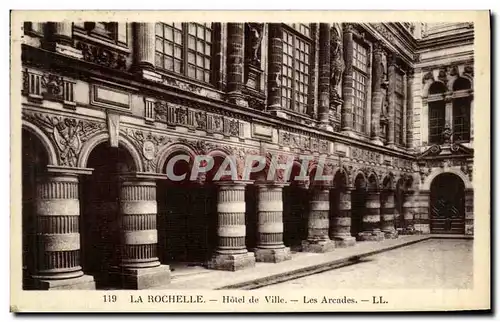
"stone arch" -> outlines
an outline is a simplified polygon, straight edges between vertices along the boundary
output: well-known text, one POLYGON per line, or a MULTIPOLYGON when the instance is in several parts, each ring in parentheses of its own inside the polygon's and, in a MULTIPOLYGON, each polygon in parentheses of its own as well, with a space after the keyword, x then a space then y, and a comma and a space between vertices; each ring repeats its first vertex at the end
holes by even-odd
POLYGON ((453 82, 450 87, 453 91, 457 91, 462 90, 472 89, 472 82, 469 78, 462 76, 461 77, 457 77, 453 82))
POLYGON ((345 188, 349 186, 349 174, 345 168, 343 167, 339 167, 333 171, 333 180, 334 188, 345 188), (340 182, 342 186, 337 186, 340 182))
POLYGON ((22 122, 22 129, 25 129, 39 139, 40 142, 45 149, 48 160, 48 165, 59 165, 58 158, 58 154, 55 149, 51 141, 41 129, 32 124, 24 120, 22 122))
POLYGON ((451 173, 457 175, 463 182, 466 190, 467 189, 471 189, 472 191, 473 187, 472 184, 467 176, 459 169, 450 168, 446 169, 440 168, 434 168, 431 172, 425 179, 423 183, 420 188, 421 191, 430 191, 430 187, 432 183, 433 180, 439 175, 445 173, 451 173))
MULTIPOLYGON (((220 148, 216 148, 212 150, 210 150, 207 154, 207 156, 214 158, 214 162, 216 158, 220 158, 224 159, 229 158, 229 163, 230 161, 231 167, 235 168, 237 172, 237 177, 240 178, 243 176, 242 170, 243 171, 244 164, 241 164, 240 160, 238 159, 236 155, 232 155, 227 151, 224 149, 220 148)), ((207 173, 214 174, 218 172, 219 168, 222 163, 215 162, 213 168, 207 173)))
POLYGON ((351 182, 355 189, 356 188, 359 186, 361 188, 366 188, 368 181, 367 177, 366 177, 365 173, 360 170, 356 170, 352 172, 351 182))
POLYGON ((164 147, 158 151, 157 164, 156 173, 162 173, 166 163, 170 156, 174 154, 181 153, 187 154, 193 162, 197 154, 195 150, 191 146, 181 143, 177 142, 171 144, 164 147))
POLYGON ((391 190, 395 189, 395 186, 398 181, 396 179, 393 173, 392 172, 388 172, 383 178, 381 182, 382 183, 381 188, 381 189, 386 190, 391 190))
POLYGON ((375 172, 371 172, 368 174, 367 181, 367 188, 374 191, 379 191, 380 185, 380 180, 375 172))
POLYGON ((426 94, 425 96, 436 94, 442 94, 446 93, 448 89, 447 84, 441 81, 435 81, 430 84, 425 93, 426 94))
MULTIPOLYGON (((106 132, 101 132, 89 138, 84 144, 79 154, 77 165, 78 167, 85 168, 87 164, 90 154, 96 146, 109 140, 109 134, 106 132)), ((142 159, 140 154, 137 150, 133 143, 126 138, 120 135, 119 140, 119 145, 125 149, 130 155, 134 164, 135 172, 143 172, 144 170, 142 159)))

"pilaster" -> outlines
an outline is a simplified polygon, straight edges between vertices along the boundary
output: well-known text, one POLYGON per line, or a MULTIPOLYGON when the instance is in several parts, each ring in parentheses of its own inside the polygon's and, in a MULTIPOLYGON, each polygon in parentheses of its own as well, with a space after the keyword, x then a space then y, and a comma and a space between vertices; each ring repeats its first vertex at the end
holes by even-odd
POLYGON ((307 252, 321 253, 326 252, 333 251, 335 247, 335 243, 329 238, 329 212, 330 208, 329 193, 329 187, 322 185, 313 185, 311 188, 312 190, 310 202, 308 222, 308 239, 302 242, 302 251, 307 252))
POLYGON ((280 23, 269 23, 269 47, 268 82, 268 110, 274 114, 280 115, 284 112, 280 112, 281 108, 281 76, 283 53, 282 28, 280 23))
POLYGON ((387 94, 389 99, 388 114, 388 123, 387 144, 390 148, 395 146, 395 106, 396 102, 395 101, 396 97, 395 96, 396 68, 396 53, 389 53, 387 57, 388 63, 388 80, 389 80, 387 94))
POLYGON ((352 70, 353 50, 353 26, 350 24, 344 24, 343 29, 344 53, 345 71, 344 71, 342 87, 342 96, 344 100, 341 111, 341 131, 348 135, 352 134, 353 126, 353 113, 352 102, 354 93, 353 84, 353 74, 352 70))
POLYGON ((319 91, 318 95, 319 99, 318 114, 319 125, 321 129, 332 131, 333 129, 330 123, 329 117, 330 99, 330 51, 331 25, 327 23, 319 23, 319 91))
POLYGON ((378 191, 374 191, 368 190, 367 192, 365 209, 366 213, 363 215, 362 222, 362 232, 359 233, 358 237, 360 240, 379 241, 384 240, 384 233, 380 229, 380 194, 378 191))
POLYGON ((79 193, 79 182, 77 173, 63 172, 49 172, 37 179, 36 189, 35 214, 36 212, 35 236, 37 248, 33 250, 35 254, 34 263, 31 274, 31 283, 33 288, 46 290, 53 289, 79 289, 86 290, 95 289, 95 283, 93 277, 84 274, 80 265, 80 225, 79 218, 80 214, 79 193))
POLYGON ((334 215, 333 220, 333 234, 332 238, 335 242, 335 247, 345 247, 354 246, 356 242, 355 237, 351 236, 351 194, 352 188, 347 188, 344 190, 339 190, 339 204, 338 213, 334 215))
POLYGON ((373 82, 372 107, 371 116, 371 137, 372 143, 379 145, 383 145, 380 136, 380 117, 382 109, 383 99, 384 97, 382 88, 384 81, 384 68, 382 60, 383 58, 383 48, 381 42, 376 42, 374 46, 373 55, 373 72, 372 76, 373 82))
POLYGON ((255 255, 247 250, 245 242, 246 237, 245 214, 246 209, 245 200, 245 185, 251 183, 248 181, 217 181, 218 189, 218 202, 217 206, 218 218, 218 230, 217 228, 218 242, 217 247, 212 258, 208 263, 208 267, 214 269, 233 271, 239 270, 255 266, 255 255))
POLYGON ((290 249, 284 245, 283 240, 283 184, 267 183, 262 183, 257 185, 258 193, 258 201, 257 205, 258 219, 257 236, 258 234, 258 243, 255 252, 256 262, 271 262, 275 263, 291 259, 290 249))
POLYGON ((155 23, 138 23, 134 23, 136 39, 135 45, 136 45, 135 51, 136 53, 136 66, 140 69, 153 70, 155 63, 155 23))
POLYGON ((228 98, 229 102, 242 106, 249 106, 243 96, 242 91, 244 72, 244 23, 228 23, 228 31, 227 76, 227 82, 228 98))
POLYGON ((156 182, 151 179, 129 177, 124 179, 121 183, 120 192, 120 207, 122 236, 121 255, 121 261, 119 267, 112 270, 111 274, 119 279, 122 288, 131 289, 145 289, 170 283, 170 271, 168 265, 161 265, 157 256, 157 251, 158 235, 156 222, 157 218, 156 182))

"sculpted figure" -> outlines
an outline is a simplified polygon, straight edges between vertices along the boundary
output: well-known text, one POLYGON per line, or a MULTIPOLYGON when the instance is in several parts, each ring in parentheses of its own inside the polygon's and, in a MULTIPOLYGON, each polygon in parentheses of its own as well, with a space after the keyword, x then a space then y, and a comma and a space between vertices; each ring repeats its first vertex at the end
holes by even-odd
POLYGON ((331 51, 331 68, 330 77, 331 95, 334 99, 339 97, 337 90, 338 85, 341 84, 344 70, 343 51, 342 44, 342 40, 338 33, 336 29, 333 29, 330 49, 331 51))
POLYGON ((251 53, 250 60, 253 64, 257 65, 260 64, 260 54, 259 56, 261 44, 263 37, 263 25, 259 23, 248 23, 249 28, 250 32, 250 43, 251 53))

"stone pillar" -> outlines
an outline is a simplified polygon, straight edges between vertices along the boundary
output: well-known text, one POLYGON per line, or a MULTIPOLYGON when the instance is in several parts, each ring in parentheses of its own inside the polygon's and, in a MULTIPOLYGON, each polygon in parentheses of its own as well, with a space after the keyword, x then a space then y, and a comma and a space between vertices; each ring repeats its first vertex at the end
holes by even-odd
POLYGON ((365 213, 362 219, 362 232, 360 232, 358 236, 360 240, 379 241, 384 240, 384 233, 380 229, 380 194, 378 191, 374 191, 368 190, 367 192, 365 213))
POLYGON ((388 112, 388 126, 387 145, 394 148, 395 142, 395 93, 396 71, 396 53, 390 53, 387 57, 388 65, 388 81, 389 79, 387 94, 389 99, 388 112))
POLYGON ((398 234, 395 225, 394 216, 395 210, 395 196, 393 190, 387 190, 382 193, 381 216, 381 229, 386 239, 390 239, 397 238, 398 234))
POLYGON ((447 127, 452 130, 453 130, 453 97, 451 92, 447 92, 445 95, 445 128, 447 127))
POLYGON ((351 194, 352 188, 347 188, 344 190, 339 190, 339 206, 338 213, 334 215, 333 222, 333 238, 336 247, 345 247, 354 246, 356 242, 355 237, 351 236, 351 194))
POLYGON ((244 23, 228 23, 227 68, 227 82, 228 98, 229 102, 242 106, 247 106, 242 93, 244 61, 244 23))
POLYGON ((121 251, 121 261, 118 268, 110 273, 118 277, 122 287, 128 289, 144 289, 168 284, 170 281, 170 273, 169 266, 160 264, 157 254, 158 240, 157 221, 156 183, 153 179, 125 178, 121 183, 119 203, 120 208, 122 238, 121 251))
POLYGON ((430 203, 430 191, 419 191, 418 193, 416 205, 418 208, 414 221, 415 230, 419 233, 427 234, 430 233, 429 209, 430 203))
POLYGON ((374 46, 373 55, 373 76, 372 74, 373 84, 372 109, 371 114, 371 137, 372 143, 379 145, 383 145, 380 136, 380 119, 382 108, 383 103, 384 95, 382 87, 384 82, 384 68, 382 60, 383 58, 383 48, 381 42, 376 42, 374 46))
POLYGON ((134 24, 136 39, 135 45, 136 45, 135 52, 136 50, 136 64, 139 69, 154 70, 155 60, 155 43, 156 39, 155 30, 155 23, 140 23, 136 22, 134 24))
POLYGON ((258 243, 255 251, 256 261, 261 262, 271 262, 275 263, 291 259, 290 249, 283 244, 283 233, 284 229, 283 218, 283 184, 258 184, 258 202, 257 206, 258 220, 258 226, 257 230, 258 238, 258 243))
POLYGON ((269 50, 268 57, 269 55, 268 76, 268 110, 280 116, 279 110, 282 108, 281 103, 281 77, 283 53, 282 28, 280 23, 269 23, 269 50))
POLYGON ((409 149, 413 149, 413 91, 412 87, 414 78, 414 70, 409 68, 407 75, 406 94, 407 104, 406 112, 407 110, 406 119, 407 119, 406 123, 407 125, 406 130, 406 145, 409 149))
POLYGON ((465 234, 468 235, 474 235, 474 190, 472 189, 466 189, 465 192, 465 234))
POLYGON ((46 173, 48 174, 37 179, 35 208, 36 218, 36 242, 37 248, 32 250, 36 252, 34 260, 34 271, 31 276, 34 288, 46 290, 53 289, 61 290, 68 289, 79 289, 86 290, 95 289, 95 283, 93 277, 84 274, 80 265, 80 226, 79 219, 80 213, 79 194, 78 190, 79 184, 77 174, 69 173, 46 173))
POLYGON ((415 210, 416 205, 415 202, 415 191, 406 191, 403 195, 403 206, 402 204, 403 210, 403 234, 412 234, 415 229, 415 224, 414 220, 415 210))
POLYGON ((353 117, 352 102, 354 93, 353 84, 352 66, 353 54, 353 26, 350 24, 344 24, 343 34, 344 48, 344 55, 345 69, 343 77, 342 92, 343 97, 344 101, 342 106, 341 115, 341 130, 347 134, 351 134, 353 127, 353 117))
POLYGON ((72 22, 56 22, 54 23, 53 24, 53 36, 56 43, 63 45, 72 46, 73 43, 72 38, 72 22))
POLYGON ((329 195, 330 195, 328 187, 323 185, 315 185, 311 187, 311 195, 308 220, 308 239, 302 242, 302 251, 307 252, 321 253, 334 250, 335 244, 329 237, 329 214, 330 206, 329 195))
POLYGON ((330 95, 330 32, 331 26, 327 23, 320 23, 319 26, 319 91, 318 95, 319 97, 319 110, 318 115, 320 128, 328 130, 333 130, 333 128, 330 124, 329 117, 330 95))
POLYGON ((245 202, 245 186, 250 181, 217 181, 218 189, 218 202, 217 206, 218 218, 218 230, 217 228, 218 242, 217 247, 213 256, 208 265, 209 268, 214 269, 234 271, 255 266, 255 255, 247 250, 245 242, 246 237, 245 214, 246 209, 245 202))

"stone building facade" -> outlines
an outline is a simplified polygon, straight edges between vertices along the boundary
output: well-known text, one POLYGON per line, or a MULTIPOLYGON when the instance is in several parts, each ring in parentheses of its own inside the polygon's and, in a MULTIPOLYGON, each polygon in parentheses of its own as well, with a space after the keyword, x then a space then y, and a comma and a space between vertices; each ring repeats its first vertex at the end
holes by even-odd
POLYGON ((473 234, 473 118, 474 30, 472 24, 358 23, 174 23, 68 22, 25 22, 22 44, 22 84, 23 254, 24 288, 30 289, 146 288, 169 284, 171 263, 200 263, 210 269, 237 270, 252 267, 256 261, 278 262, 290 259, 294 251, 325 252, 371 240, 395 238, 402 234, 431 233, 473 234), (165 173, 166 165, 176 157, 186 160, 176 164, 176 174, 189 172, 196 155, 211 155, 219 167, 226 156, 234 156, 239 180, 215 181, 213 170, 193 181, 172 181, 165 173), (292 179, 302 171, 299 156, 313 156, 306 170, 309 180, 284 180, 279 174, 269 181, 257 174, 245 180, 243 158, 249 155, 264 155, 270 164, 291 162, 292 179), (330 182, 314 181, 320 156, 327 159, 323 170, 334 177, 330 182))

